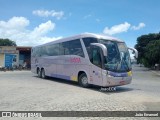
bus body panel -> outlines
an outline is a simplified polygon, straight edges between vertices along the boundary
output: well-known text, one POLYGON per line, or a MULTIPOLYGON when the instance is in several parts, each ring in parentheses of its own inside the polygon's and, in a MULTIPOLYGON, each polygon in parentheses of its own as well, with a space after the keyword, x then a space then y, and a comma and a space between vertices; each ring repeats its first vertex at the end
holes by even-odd
MULTIPOLYGON (((127 73, 127 72, 125 73, 129 76, 113 76, 107 73, 110 73, 110 71, 105 70, 91 63, 85 46, 83 41, 82 38, 89 37, 101 38, 106 39, 113 41, 121 41, 119 40, 114 38, 108 37, 99 36, 94 34, 83 34, 85 35, 80 35, 73 37, 68 38, 59 40, 53 42, 38 46, 33 48, 34 49, 48 45, 56 44, 57 43, 61 43, 67 41, 71 41, 75 39, 79 39, 84 53, 84 57, 83 57, 76 55, 69 55, 49 56, 42 56, 36 57, 38 56, 32 56, 31 59, 31 70, 32 72, 37 74, 37 69, 44 69, 45 71, 46 76, 54 77, 68 80, 77 81, 78 83, 78 76, 79 72, 85 72, 87 76, 88 80, 88 83, 91 84, 105 87, 110 86, 116 86, 123 85, 131 83, 132 76, 127 73)), ((120 73, 116 73, 114 74, 118 74, 120 73)))
POLYGON ((92 84, 100 86, 102 86, 103 82, 102 73, 102 69, 92 64, 91 66, 90 64, 90 76, 91 78, 90 79, 92 80, 92 84))

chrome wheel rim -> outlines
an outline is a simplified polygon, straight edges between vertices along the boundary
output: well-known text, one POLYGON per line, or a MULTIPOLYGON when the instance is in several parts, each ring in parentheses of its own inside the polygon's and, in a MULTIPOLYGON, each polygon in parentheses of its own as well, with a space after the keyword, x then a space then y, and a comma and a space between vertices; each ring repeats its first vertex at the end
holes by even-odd
POLYGON ((82 84, 84 85, 88 84, 88 80, 86 76, 82 78, 82 84))

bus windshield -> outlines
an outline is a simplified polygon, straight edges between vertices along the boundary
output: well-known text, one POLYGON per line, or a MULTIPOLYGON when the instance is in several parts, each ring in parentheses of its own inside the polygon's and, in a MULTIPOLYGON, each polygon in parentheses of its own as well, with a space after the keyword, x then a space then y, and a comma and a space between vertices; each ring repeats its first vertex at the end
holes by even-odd
POLYGON ((102 39, 98 41, 101 41, 99 42, 105 45, 107 49, 107 55, 104 59, 104 63, 105 69, 110 71, 117 72, 127 72, 131 70, 131 66, 130 55, 126 46, 124 42, 120 42, 114 41, 104 40, 102 39))

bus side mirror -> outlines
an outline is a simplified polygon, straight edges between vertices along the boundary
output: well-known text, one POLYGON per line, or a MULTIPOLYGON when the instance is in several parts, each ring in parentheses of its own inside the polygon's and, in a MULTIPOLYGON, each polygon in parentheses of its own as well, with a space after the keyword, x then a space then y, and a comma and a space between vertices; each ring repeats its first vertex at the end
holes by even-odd
POLYGON ((91 43, 92 46, 97 46, 101 48, 103 52, 104 57, 105 56, 107 56, 107 50, 106 46, 100 43, 91 43))
POLYGON ((135 54, 135 57, 137 60, 138 56, 138 51, 134 48, 128 47, 129 50, 134 51, 131 53, 135 54))

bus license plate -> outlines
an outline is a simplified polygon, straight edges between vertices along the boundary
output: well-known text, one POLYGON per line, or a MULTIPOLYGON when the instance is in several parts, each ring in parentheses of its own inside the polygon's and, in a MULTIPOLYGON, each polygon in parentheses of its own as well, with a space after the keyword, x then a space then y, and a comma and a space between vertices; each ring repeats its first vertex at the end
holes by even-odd
POLYGON ((125 81, 120 81, 120 83, 119 81, 120 85, 124 85, 125 83, 125 81))

